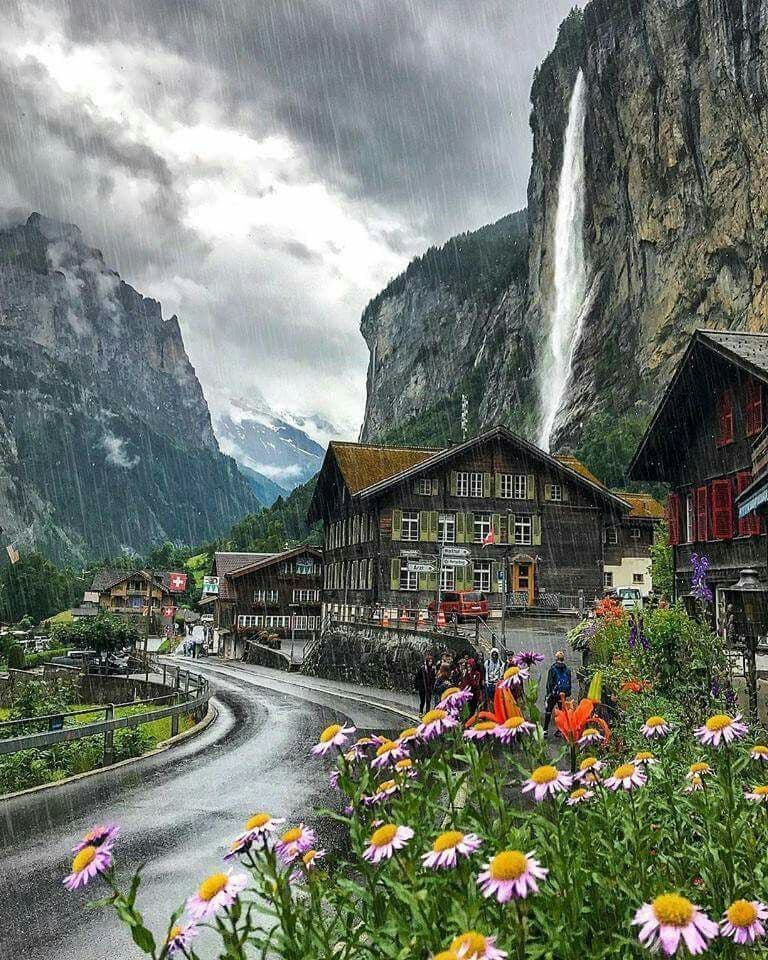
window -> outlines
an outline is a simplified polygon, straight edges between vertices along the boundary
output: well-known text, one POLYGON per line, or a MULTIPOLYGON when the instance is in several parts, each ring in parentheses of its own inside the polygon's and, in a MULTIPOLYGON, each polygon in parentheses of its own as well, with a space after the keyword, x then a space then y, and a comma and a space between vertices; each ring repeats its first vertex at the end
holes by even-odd
POLYGON ((604 572, 604 587, 609 589, 613 587, 613 572, 604 572))
POLYGON ((514 475, 514 498, 518 500, 527 499, 528 493, 528 480, 527 475, 514 475))
POLYGON ((516 499, 520 500, 527 499, 528 486, 527 475, 500 474, 499 492, 501 497, 507 499, 516 499))
POLYGON ((515 544, 532 545, 532 519, 530 516, 516 515, 514 527, 514 540, 515 544))
POLYGON ((438 519, 438 540, 442 543, 455 543, 456 539, 456 519, 455 514, 439 514, 438 519))
POLYGON ((455 567, 444 567, 441 572, 440 581, 440 591, 451 591, 455 590, 455 567))
POLYGON ((491 560, 474 560, 473 579, 473 589, 482 592, 490 592, 491 584, 491 560))
POLYGON ((474 534, 473 538, 475 543, 482 543, 491 530, 491 513, 474 512, 474 534))
MULTIPOLYGON (((761 531, 761 524, 759 515, 753 511, 748 514, 744 517, 738 519, 738 532, 739 536, 744 536, 759 535, 761 531)), ((741 494, 751 483, 752 479, 752 474, 748 471, 743 471, 736 474, 737 494, 741 494)))
POLYGON ((320 598, 320 590, 300 589, 294 589, 292 593, 292 604, 301 603, 318 602, 320 598))
POLYGON ((480 472, 458 472, 456 475, 456 495, 462 497, 468 497, 481 498, 483 495, 483 474, 480 472))
POLYGON ((733 395, 732 390, 725 390, 720 395, 718 399, 718 410, 719 430, 718 445, 722 446, 733 442, 734 436, 733 395))
POLYGON ((369 590, 373 588, 374 562, 373 558, 371 558, 368 564, 367 583, 367 587, 369 590))
POLYGON ((402 530, 401 539, 405 541, 417 541, 419 538, 419 511, 403 511, 402 513, 402 530))
POLYGON ((296 561, 296 574, 303 576, 317 575, 319 571, 318 564, 310 559, 304 558, 296 561))
POLYGON ((630 530, 630 536, 632 540, 639 541, 641 538, 641 532, 640 528, 636 527, 632 527, 630 530))
POLYGON ((606 541, 609 544, 616 545, 618 542, 618 532, 616 526, 610 526, 607 528, 606 541))
POLYGON ((695 519, 694 500, 693 493, 688 493, 685 500, 686 516, 686 542, 690 543, 695 540, 695 519))
POLYGON ((274 589, 260 589, 255 591, 254 590, 253 602, 257 604, 272 603, 276 603, 278 600, 278 590, 274 589))
POLYGON ((417 481, 416 486, 416 494, 431 496, 436 491, 435 489, 437 481, 434 481, 430 478, 422 478, 417 481))
POLYGON ((351 579, 350 586, 353 590, 357 589, 358 583, 359 563, 357 560, 353 560, 351 564, 351 579))
POLYGON ((400 571, 400 590, 407 591, 416 591, 418 588, 418 574, 408 570, 408 560, 401 560, 400 571))
POLYGON ((633 573, 633 584, 644 584, 644 574, 640 573, 633 573))
POLYGON ((561 502, 563 499, 563 493, 561 484, 554 483, 550 485, 550 500, 554 502, 561 502))
POLYGON ((754 379, 750 379, 747 384, 746 397, 745 414, 746 432, 748 437, 752 437, 761 432, 763 425, 763 387, 761 383, 754 379))
POLYGON ((712 538, 716 540, 728 540, 732 538, 733 534, 733 487, 730 479, 719 479, 711 482, 711 516, 712 538))
POLYGON ((670 493, 668 497, 667 510, 668 527, 669 545, 677 545, 680 541, 680 497, 676 494, 670 493))

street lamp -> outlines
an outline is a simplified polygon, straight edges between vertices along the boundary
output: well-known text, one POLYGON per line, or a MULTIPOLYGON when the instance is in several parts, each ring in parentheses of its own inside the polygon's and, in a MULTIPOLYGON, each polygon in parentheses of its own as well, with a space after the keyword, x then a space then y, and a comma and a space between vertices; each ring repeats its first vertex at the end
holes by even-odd
POLYGON ((749 711, 753 721, 758 722, 758 705, 756 655, 759 637, 768 633, 768 587, 758 580, 756 570, 749 568, 741 570, 739 581, 725 589, 727 608, 727 636, 742 652, 749 705, 749 711))

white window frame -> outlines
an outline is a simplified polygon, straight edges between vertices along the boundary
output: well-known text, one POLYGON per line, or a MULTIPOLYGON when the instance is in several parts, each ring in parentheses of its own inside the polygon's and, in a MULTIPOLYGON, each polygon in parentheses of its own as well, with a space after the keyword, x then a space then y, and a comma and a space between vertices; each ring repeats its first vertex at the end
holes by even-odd
POLYGON ((456 517, 455 513, 438 513, 438 542, 443 543, 451 544, 456 542, 456 517))
POLYGON ((515 474, 514 477, 513 498, 517 500, 523 500, 527 499, 527 489, 528 479, 526 474, 515 474))
POLYGON ((469 496, 472 498, 483 498, 484 477, 482 472, 471 472, 469 475, 469 496))
POLYGON ((644 584, 644 573, 633 573, 633 585, 640 585, 644 584))
POLYGON ((630 536, 632 540, 640 541, 641 537, 641 529, 638 527, 632 527, 630 530, 630 536))
POLYGON ((456 477, 456 495, 459 497, 469 497, 469 472, 457 472, 456 477))
POLYGON ((351 563, 351 578, 350 587, 352 590, 356 590, 358 586, 359 564, 359 560, 353 560, 351 563))
POLYGON ((686 543, 692 543, 695 541, 696 531, 696 524, 694 498, 693 493, 689 492, 686 496, 685 500, 686 510, 686 543))
POLYGON ((500 476, 500 497, 506 499, 514 499, 514 484, 515 474, 503 473, 500 476))
POLYGON ((475 560, 473 566, 473 590, 485 593, 490 593, 491 587, 491 560, 475 560))
POLYGON ((401 540, 408 542, 417 542, 419 539, 419 510, 402 510, 401 540))
POLYGON ((532 545, 533 524, 533 520, 532 516, 523 514, 515 514, 514 537, 514 543, 520 545, 532 545))
POLYGON ((455 591, 455 573, 456 567, 444 566, 441 571, 440 578, 440 591, 455 591))
POLYGON ((562 484, 558 483, 551 483, 550 486, 550 502, 563 502, 563 491, 562 484))
POLYGON ((320 596, 319 597, 320 591, 315 589, 299 588, 295 588, 292 592, 292 604, 297 604, 319 602, 320 596))
POLYGON ((473 542, 478 543, 482 543, 487 535, 489 534, 492 528, 492 515, 488 512, 474 512, 473 538, 473 542))
POLYGON ((272 603, 278 602, 279 598, 279 593, 277 589, 269 589, 263 588, 254 591, 253 598, 253 603, 257 604, 272 603))
POLYGON ((613 571, 604 571, 603 582, 604 588, 608 589, 612 589, 614 585, 613 578, 613 571))
POLYGON ((417 486, 416 491, 418 495, 432 496, 432 478, 420 478, 417 482, 417 486))
POLYGON ((400 566, 400 578, 399 589, 402 591, 414 592, 418 591, 418 573, 407 570, 408 559, 401 559, 400 566))
POLYGON ((608 526, 606 534, 606 540, 607 544, 612 545, 618 545, 618 530, 616 526, 608 526))

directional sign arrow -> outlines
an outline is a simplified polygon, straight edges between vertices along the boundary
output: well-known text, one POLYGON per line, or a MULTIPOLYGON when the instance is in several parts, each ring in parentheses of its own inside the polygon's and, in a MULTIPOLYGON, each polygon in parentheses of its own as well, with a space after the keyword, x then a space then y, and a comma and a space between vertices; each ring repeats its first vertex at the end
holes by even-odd
POLYGON ((449 546, 445 546, 442 551, 444 557, 470 557, 470 550, 466 548, 449 546))

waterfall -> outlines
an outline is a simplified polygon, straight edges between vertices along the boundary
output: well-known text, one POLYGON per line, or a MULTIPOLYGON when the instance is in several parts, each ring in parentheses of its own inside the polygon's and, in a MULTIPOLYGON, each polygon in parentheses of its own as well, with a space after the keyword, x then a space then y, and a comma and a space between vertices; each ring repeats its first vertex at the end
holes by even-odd
POLYGON ((583 73, 579 70, 569 104, 557 201, 554 238, 554 302, 550 318, 548 341, 542 366, 540 384, 542 417, 538 443, 543 449, 549 450, 551 435, 557 415, 564 398, 574 355, 582 328, 587 277, 584 253, 583 233, 584 215, 584 131, 586 107, 586 86, 583 73))

